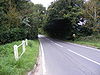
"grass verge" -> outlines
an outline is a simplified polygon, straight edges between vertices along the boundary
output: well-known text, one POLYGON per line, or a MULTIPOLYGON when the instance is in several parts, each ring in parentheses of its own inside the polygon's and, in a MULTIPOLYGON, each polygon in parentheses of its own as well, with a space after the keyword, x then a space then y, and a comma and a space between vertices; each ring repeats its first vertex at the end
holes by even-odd
POLYGON ((74 41, 74 43, 80 44, 88 46, 96 47, 96 48, 100 49, 100 35, 91 35, 93 36, 81 37, 79 38, 74 41))
MULTIPOLYGON (((32 70, 36 62, 38 56, 39 50, 39 44, 38 40, 32 40, 34 41, 30 40, 28 42, 28 46, 26 47, 26 51, 18 61, 15 61, 14 57, 13 46, 13 45, 17 44, 17 45, 21 44, 21 41, 18 41, 11 43, 3 45, 0 46, 0 75, 25 75, 29 70, 30 72, 31 68, 32 70)), ((21 48, 18 50, 21 51, 21 48)))

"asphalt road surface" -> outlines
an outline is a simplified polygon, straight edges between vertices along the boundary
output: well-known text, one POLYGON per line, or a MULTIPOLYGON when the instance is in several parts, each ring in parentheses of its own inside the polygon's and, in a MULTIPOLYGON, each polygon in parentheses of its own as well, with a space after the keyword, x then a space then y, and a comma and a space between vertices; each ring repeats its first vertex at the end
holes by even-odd
POLYGON ((42 65, 43 75, 100 75, 100 50, 93 48, 80 45, 74 44, 67 42, 60 41, 48 38, 41 35, 39 37, 41 44, 42 61, 42 65))

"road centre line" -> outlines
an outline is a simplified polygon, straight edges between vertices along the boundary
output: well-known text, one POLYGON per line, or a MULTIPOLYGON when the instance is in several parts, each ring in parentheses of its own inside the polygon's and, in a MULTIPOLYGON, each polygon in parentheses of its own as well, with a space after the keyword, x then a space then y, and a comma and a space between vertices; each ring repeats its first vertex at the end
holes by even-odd
POLYGON ((40 45, 42 56, 42 63, 43 75, 46 75, 46 70, 45 61, 43 48, 42 44, 39 38, 40 44, 40 45))
MULTIPOLYGON (((75 52, 70 49, 66 49, 69 51, 79 56, 92 62, 100 66, 100 63, 93 60, 89 58, 82 55, 75 52)), ((62 47, 64 47, 54 42, 49 39, 48 40, 56 44, 57 46, 62 47)), ((75 45, 77 45, 76 43, 75 45)), ((72 44, 72 43, 71 42, 71 44, 72 44)), ((79 46, 80 46, 80 45, 79 44, 79 46)), ((83 47, 84 47, 84 46, 83 45, 83 47)), ((87 48, 87 47, 86 46, 86 48, 87 48)), ((91 49, 91 48, 90 47, 90 49, 91 49)), ((94 49, 93 48, 93 50, 94 50, 94 49)), ((96 51, 97 51, 97 50, 96 49, 96 51)))
POLYGON ((63 46, 59 44, 54 42, 51 40, 47 38, 45 38, 56 45, 60 47, 64 47, 63 46))
MULTIPOLYGON (((73 45, 74 45, 85 48, 94 50, 95 51, 99 51, 100 53, 100 50, 98 49, 93 48, 82 45, 77 44, 68 42, 69 43, 73 45)), ((50 39, 46 38, 48 40, 54 43, 56 43, 50 40, 50 39)), ((65 44, 65 43, 64 42, 64 44, 65 44)))
POLYGON ((69 51, 79 56, 92 62, 100 66, 100 63, 93 60, 89 58, 82 55, 75 52, 70 49, 66 49, 69 51))
POLYGON ((46 38, 48 40, 53 43, 56 43, 50 40, 50 39, 46 38))
POLYGON ((62 45, 55 43, 54 44, 60 47, 64 47, 62 45))

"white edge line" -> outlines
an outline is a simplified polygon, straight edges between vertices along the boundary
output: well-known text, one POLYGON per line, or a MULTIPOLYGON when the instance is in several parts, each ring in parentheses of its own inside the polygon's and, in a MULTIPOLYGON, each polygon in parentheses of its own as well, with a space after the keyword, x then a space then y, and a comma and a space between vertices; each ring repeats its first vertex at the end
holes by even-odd
POLYGON ((64 47, 63 46, 57 43, 56 43, 53 41, 47 38, 45 38, 56 45, 60 47, 64 47))
POLYGON ((45 61, 43 48, 41 41, 39 39, 40 43, 41 50, 42 56, 42 63, 43 75, 47 74, 46 73, 45 61))
POLYGON ((80 47, 84 47, 90 49, 97 51, 99 51, 100 53, 100 50, 98 49, 93 48, 82 45, 73 43, 67 42, 69 43, 80 47))
POLYGON ((77 53, 69 49, 66 49, 69 51, 79 56, 92 62, 100 66, 100 63, 93 60, 84 56, 77 53))

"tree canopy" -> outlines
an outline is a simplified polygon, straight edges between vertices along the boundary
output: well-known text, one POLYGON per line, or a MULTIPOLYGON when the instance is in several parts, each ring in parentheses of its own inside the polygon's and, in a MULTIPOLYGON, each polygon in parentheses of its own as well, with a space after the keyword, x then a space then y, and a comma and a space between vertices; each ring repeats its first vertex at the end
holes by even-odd
POLYGON ((84 4, 84 8, 83 11, 84 17, 87 21, 86 27, 87 26, 89 28, 90 28, 94 31, 100 33, 100 1, 98 0, 90 0, 84 4))
MULTIPOLYGON (((28 39, 32 39, 37 38, 38 33, 43 33, 42 27, 43 29, 44 27, 44 31, 50 36, 56 37, 61 38, 59 37, 67 38, 72 37, 73 34, 76 34, 80 36, 86 35, 84 36, 91 35, 93 31, 96 32, 100 33, 100 11, 99 13, 100 7, 100 1, 98 0, 90 0, 87 2, 83 2, 86 0, 56 0, 53 2, 51 4, 46 11, 46 8, 42 6, 44 5, 39 4, 35 4, 33 3, 29 0, 0 0, 0 36, 0 40, 1 44, 3 42, 2 40, 6 39, 5 36, 3 35, 7 35, 6 37, 10 39, 11 38, 17 38, 15 40, 19 40, 27 38, 28 39), (15 34, 22 35, 22 34, 26 36, 21 36, 19 39, 15 36, 15 34), (85 21, 84 25, 78 25, 79 21, 83 22, 85 21), (21 34, 19 33, 22 32, 21 34), (10 33, 12 34, 9 34, 10 33)), ((3 41, 5 42, 9 42, 9 41, 3 41)), ((12 41, 13 41, 12 39, 10 42, 12 41)))
POLYGON ((29 1, 31 0, 0 0, 0 33, 1 31, 0 36, 0 44, 3 43, 11 42, 15 40, 21 40, 26 38, 28 39, 32 39, 37 38, 38 32, 38 27, 42 25, 43 18, 43 14, 44 15, 46 10, 45 7, 44 7, 40 4, 34 4, 31 2, 29 1), (12 39, 10 41, 6 40, 6 38, 12 39), (14 35, 18 35, 17 37, 14 35), (24 35, 24 36, 21 35, 25 34, 24 35), (7 41, 2 41, 5 40, 7 41), (8 36, 5 36, 6 35, 8 36))
MULTIPOLYGON (((63 34, 59 32, 62 32, 64 30, 59 30, 58 34, 65 35, 66 35, 66 37, 67 37, 71 36, 74 32, 74 29, 73 29, 77 24, 77 23, 82 16, 83 15, 82 10, 83 4, 83 0, 58 0, 54 2, 52 2, 47 11, 47 26, 46 24, 45 28, 49 26, 50 26, 54 27, 52 26, 52 22, 55 24, 56 24, 56 26, 61 26, 58 28, 62 28, 63 24, 59 23, 62 25, 57 24, 60 22, 56 23, 55 23, 53 21, 55 19, 64 19, 67 21, 63 23, 66 23, 63 25, 67 25, 63 27, 67 28, 66 27, 68 28, 72 28, 70 30, 66 29, 65 33, 66 32, 68 33, 64 34, 63 32, 63 34), (67 34, 71 34, 69 36, 67 34)), ((57 31, 57 28, 56 27, 54 28, 55 32, 57 31)), ((48 29, 46 30, 47 32, 48 35, 48 29)), ((54 32, 54 31, 50 31, 53 32, 54 32)), ((65 38, 65 36, 63 37, 65 38)))

